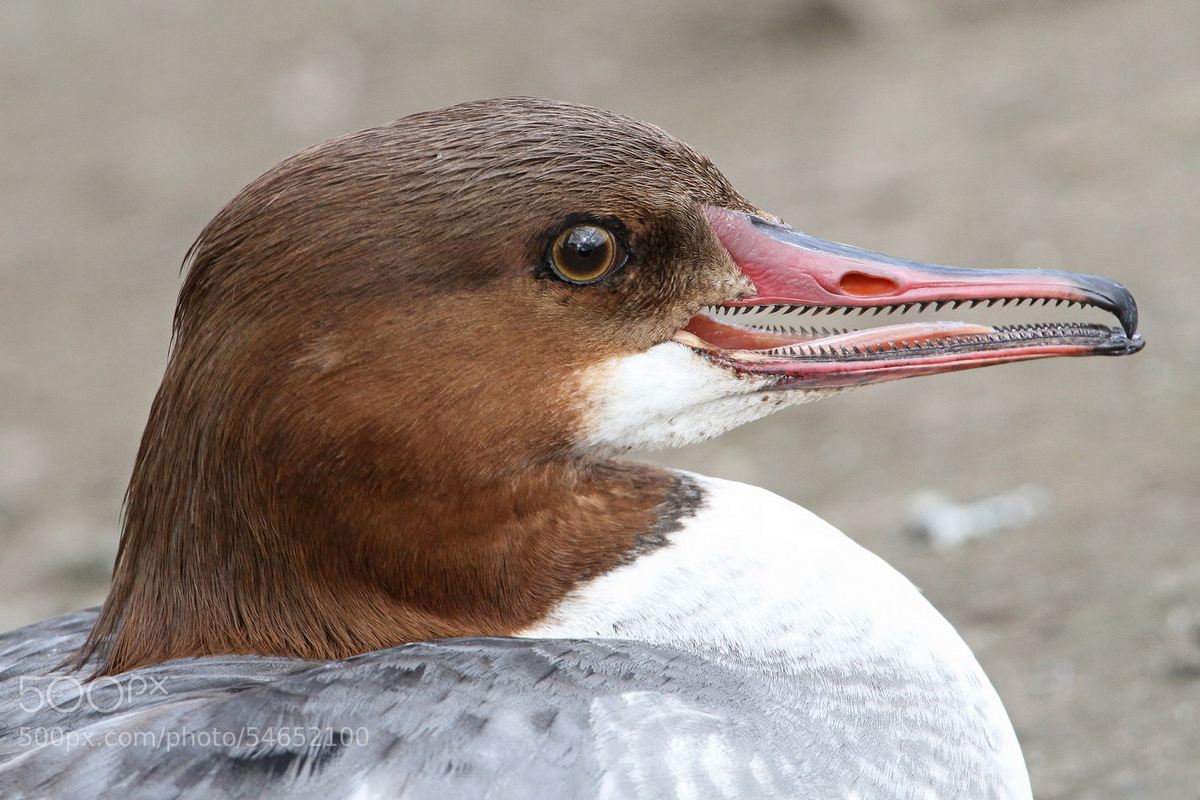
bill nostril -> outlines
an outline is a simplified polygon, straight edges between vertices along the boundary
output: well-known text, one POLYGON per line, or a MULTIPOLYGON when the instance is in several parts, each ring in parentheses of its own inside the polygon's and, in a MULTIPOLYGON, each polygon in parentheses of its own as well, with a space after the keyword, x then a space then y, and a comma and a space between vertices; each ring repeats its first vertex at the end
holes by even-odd
POLYGON ((851 271, 842 276, 839 282, 840 289, 846 294, 863 297, 871 297, 897 294, 901 289, 897 282, 889 278, 869 275, 864 273, 851 271))

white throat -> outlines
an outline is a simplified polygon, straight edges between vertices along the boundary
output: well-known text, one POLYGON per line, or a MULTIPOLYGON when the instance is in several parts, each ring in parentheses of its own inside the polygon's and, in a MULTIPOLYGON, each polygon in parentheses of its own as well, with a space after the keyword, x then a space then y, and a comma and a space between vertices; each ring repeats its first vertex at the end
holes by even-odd
POLYGON ((682 343, 668 341, 636 354, 613 358, 586 369, 579 377, 583 425, 580 447, 586 451, 607 450, 615 452, 672 448, 703 441, 786 407, 822 398, 845 389, 802 389, 767 391, 773 382, 772 377, 747 375, 716 364, 682 343))

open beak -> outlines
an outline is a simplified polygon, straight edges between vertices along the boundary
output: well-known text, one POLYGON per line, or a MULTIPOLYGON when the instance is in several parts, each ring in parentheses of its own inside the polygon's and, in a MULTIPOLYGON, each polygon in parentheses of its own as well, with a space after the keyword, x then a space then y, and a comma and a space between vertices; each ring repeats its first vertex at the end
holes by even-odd
POLYGON ((849 386, 1051 356, 1124 355, 1139 351, 1145 342, 1137 332, 1137 306, 1127 289, 1104 278, 1056 271, 959 269, 902 260, 811 237, 780 224, 722 207, 708 206, 707 220, 735 263, 755 286, 756 292, 695 316, 674 338, 739 371, 777 376, 776 389, 849 386), (773 312, 862 314, 986 304, 1018 305, 1027 301, 1100 308, 1116 316, 1121 328, 1089 323, 1062 323, 1008 326, 926 321, 857 330, 771 329, 729 323, 716 316, 767 310, 773 312))

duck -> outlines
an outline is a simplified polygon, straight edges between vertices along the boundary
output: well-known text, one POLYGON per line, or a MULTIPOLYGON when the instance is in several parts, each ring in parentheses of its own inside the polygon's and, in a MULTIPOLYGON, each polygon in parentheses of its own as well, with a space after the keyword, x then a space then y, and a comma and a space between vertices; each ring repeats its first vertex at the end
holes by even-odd
POLYGON ((652 124, 592 107, 532 98, 495 98, 424 112, 302 149, 249 184, 207 224, 186 256, 169 360, 132 469, 111 588, 103 605, 0 634, 0 788, 7 797, 552 797, 1031 798, 1028 768, 1001 700, 966 643, 907 578, 811 512, 761 488, 628 460, 623 454, 693 444, 780 410, 863 385, 1031 359, 1135 353, 1143 347, 1132 294, 1107 278, 1056 271, 961 269, 898 259, 803 234, 741 196, 709 159, 652 124), (1002 325, 943 320, 943 310, 983 304, 1072 306, 1109 315, 1116 321, 1002 325), (806 326, 806 315, 852 316, 861 329, 806 326))

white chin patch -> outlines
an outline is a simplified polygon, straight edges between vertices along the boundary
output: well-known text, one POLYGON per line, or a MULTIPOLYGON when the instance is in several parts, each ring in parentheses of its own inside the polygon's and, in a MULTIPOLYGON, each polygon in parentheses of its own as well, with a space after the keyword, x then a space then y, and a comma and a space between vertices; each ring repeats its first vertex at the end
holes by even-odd
POLYGON ((585 449, 650 450, 682 446, 704 440, 784 408, 842 391, 838 389, 763 391, 772 383, 772 378, 747 375, 713 363, 687 346, 671 341, 637 354, 612 358, 584 371, 580 377, 583 424, 581 444, 585 449))

